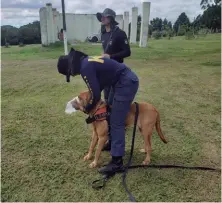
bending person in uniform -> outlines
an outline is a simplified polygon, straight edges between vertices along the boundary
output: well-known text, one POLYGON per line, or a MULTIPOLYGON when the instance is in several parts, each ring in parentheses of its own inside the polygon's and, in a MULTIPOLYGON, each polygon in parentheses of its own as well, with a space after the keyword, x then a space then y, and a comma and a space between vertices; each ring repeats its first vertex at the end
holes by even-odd
MULTIPOLYGON (((102 56, 108 58, 110 58, 120 63, 123 63, 124 59, 125 58, 131 55, 130 47, 128 41, 126 33, 117 26, 118 24, 119 23, 115 21, 116 13, 111 9, 107 8, 102 12, 104 13, 97 13, 96 15, 99 22, 101 22, 101 38, 103 50, 103 52, 102 56)), ((112 87, 108 86, 104 88, 104 98, 108 105, 112 105, 114 93, 112 87)), ((105 145, 103 149, 103 150, 108 151, 111 149, 111 145, 110 126, 110 122, 108 119, 109 131, 109 140, 105 145)), ((109 111, 112 109, 108 109, 109 111)))
POLYGON ((123 158, 125 151, 125 122, 127 114, 130 110, 130 106, 137 92, 139 86, 139 82, 138 78, 134 72, 124 64, 119 63, 114 60, 103 57, 90 57, 83 53, 72 49, 71 50, 68 56, 60 56, 58 62, 58 72, 66 76, 68 83, 70 80, 70 75, 74 76, 81 75, 83 79, 87 85, 91 94, 91 98, 88 105, 86 105, 84 110, 87 114, 94 108, 97 103, 101 98, 101 91, 105 88, 103 87, 111 86, 114 91, 112 107, 112 111, 110 117, 110 124, 111 128, 110 130, 112 139, 111 142, 111 153, 112 157, 111 161, 107 165, 100 169, 100 172, 103 173, 116 172, 123 169, 123 158))

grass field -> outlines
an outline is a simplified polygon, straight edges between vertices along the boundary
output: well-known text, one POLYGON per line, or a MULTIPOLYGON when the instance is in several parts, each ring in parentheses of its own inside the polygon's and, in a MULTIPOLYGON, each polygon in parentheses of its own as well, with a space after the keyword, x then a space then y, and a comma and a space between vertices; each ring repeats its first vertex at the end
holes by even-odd
MULTIPOLYGON (((117 175, 108 182, 105 189, 96 191, 91 188, 91 182, 100 177, 96 169, 88 168, 89 162, 84 162, 83 158, 88 149, 91 131, 85 127, 84 116, 81 112, 67 116, 64 111, 67 101, 87 89, 80 77, 72 78, 71 83, 66 83, 64 77, 57 72, 56 64, 58 56, 63 54, 63 48, 42 48, 39 44, 34 46, 2 48, 2 111, 1 118, 2 124, 1 183, 1 195, 2 201, 44 201, 77 202, 82 201, 86 202, 129 201, 121 182, 121 175, 117 175)), ((169 143, 166 145, 162 143, 156 133, 156 131, 153 135, 151 164, 177 164, 189 166, 203 166, 220 168, 220 146, 221 142, 220 123, 221 70, 220 35, 210 35, 196 40, 184 40, 180 38, 175 38, 171 40, 151 40, 148 48, 132 47, 132 56, 125 61, 138 75, 140 79, 140 88, 135 100, 151 102, 160 111, 162 130, 169 143)), ((193 171, 177 169, 137 169, 129 172, 127 179, 127 184, 137 201, 169 202, 196 201, 221 201, 221 178, 219 173, 204 171, 193 171)), ((145 156, 139 152, 143 140, 137 132, 133 164, 141 164, 145 156)), ((92 55, 101 54, 101 46, 83 44, 76 47, 92 55)), ((131 128, 127 131, 125 163, 128 159, 132 132, 131 128)), ((106 163, 110 158, 109 153, 103 152, 100 164, 106 163)))

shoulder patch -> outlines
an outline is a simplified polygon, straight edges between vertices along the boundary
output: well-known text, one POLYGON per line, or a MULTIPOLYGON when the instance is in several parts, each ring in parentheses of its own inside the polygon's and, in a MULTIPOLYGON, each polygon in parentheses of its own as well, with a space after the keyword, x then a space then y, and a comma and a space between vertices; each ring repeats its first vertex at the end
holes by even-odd
POLYGON ((128 44, 128 42, 126 38, 125 40, 125 44, 128 44))

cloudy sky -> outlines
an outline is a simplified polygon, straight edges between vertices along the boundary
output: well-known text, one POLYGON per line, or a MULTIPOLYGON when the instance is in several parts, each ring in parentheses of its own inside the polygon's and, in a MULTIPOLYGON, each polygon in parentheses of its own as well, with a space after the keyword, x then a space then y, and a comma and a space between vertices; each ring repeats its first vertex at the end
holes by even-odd
MULTIPOLYGON (((45 6, 45 4, 51 2, 54 8, 61 12, 61 0, 1 0, 1 21, 2 25, 12 25, 18 27, 25 24, 32 22, 39 19, 39 9, 45 6)), ((103 11, 107 7, 111 8, 116 11, 117 14, 123 14, 124 11, 130 11, 131 15, 131 8, 136 5, 139 9, 139 15, 141 12, 141 4, 144 0, 65 0, 66 8, 66 12, 73 13, 84 13, 89 14, 103 11)), ((200 6, 200 0, 149 0, 151 3, 151 10, 150 19, 157 17, 166 18, 174 23, 178 16, 182 12, 186 12, 191 21, 199 14, 202 13, 200 6)))

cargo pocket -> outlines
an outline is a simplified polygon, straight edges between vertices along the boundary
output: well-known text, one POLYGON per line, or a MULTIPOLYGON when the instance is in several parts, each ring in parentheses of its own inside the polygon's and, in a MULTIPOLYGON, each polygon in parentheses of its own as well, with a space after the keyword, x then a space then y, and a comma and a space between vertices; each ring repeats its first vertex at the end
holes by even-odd
POLYGON ((116 87, 115 88, 115 94, 117 101, 119 98, 122 102, 123 99, 124 101, 127 100, 133 100, 133 99, 135 96, 138 89, 138 81, 130 78, 131 79, 127 78, 124 80, 126 81, 122 80, 121 83, 116 87))
POLYGON ((129 112, 131 103, 133 101, 130 98, 119 95, 115 95, 114 98, 112 107, 111 120, 115 119, 115 120, 124 122, 127 114, 129 112))

